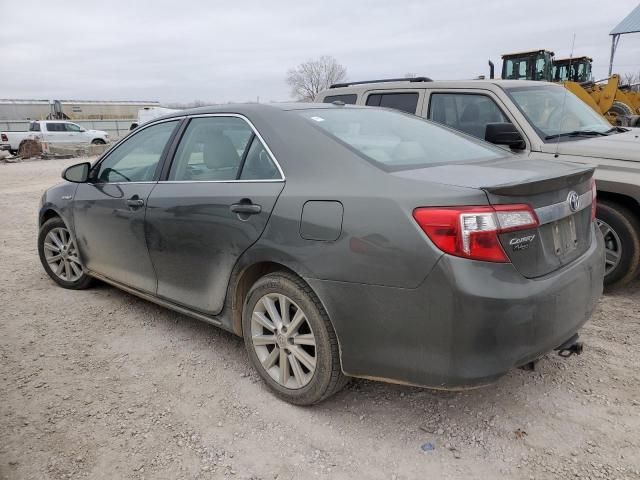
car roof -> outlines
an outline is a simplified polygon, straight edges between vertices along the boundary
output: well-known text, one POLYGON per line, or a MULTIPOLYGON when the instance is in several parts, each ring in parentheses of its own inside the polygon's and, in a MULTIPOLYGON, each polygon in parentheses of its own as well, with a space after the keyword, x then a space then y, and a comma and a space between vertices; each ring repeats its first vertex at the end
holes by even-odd
POLYGON ((459 80, 437 80, 426 82, 412 82, 408 78, 406 81, 361 83, 348 86, 331 88, 321 91, 318 95, 327 96, 335 94, 356 93, 371 90, 409 90, 451 88, 467 88, 472 89, 485 88, 494 86, 502 88, 506 88, 518 86, 539 86, 542 84, 554 85, 548 82, 521 80, 483 79, 459 80))
POLYGON ((278 112, 309 109, 354 108, 367 108, 362 106, 348 105, 336 105, 324 103, 298 102, 285 102, 281 103, 260 104, 258 103, 233 103, 207 106, 184 110, 180 110, 155 118, 147 123, 152 123, 164 119, 177 118, 187 116, 230 113, 228 114, 237 114, 249 117, 255 114, 264 114, 262 115, 274 114, 278 112))

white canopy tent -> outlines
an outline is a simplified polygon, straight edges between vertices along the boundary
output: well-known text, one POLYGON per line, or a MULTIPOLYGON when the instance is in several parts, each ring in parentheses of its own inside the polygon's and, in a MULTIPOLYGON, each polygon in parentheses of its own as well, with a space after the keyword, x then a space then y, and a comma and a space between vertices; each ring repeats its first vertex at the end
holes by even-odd
POLYGON ((640 3, 636 8, 615 27, 610 33, 612 37, 611 53, 609 67, 609 77, 611 76, 612 72, 614 58, 620 37, 622 34, 636 33, 640 32, 640 3))

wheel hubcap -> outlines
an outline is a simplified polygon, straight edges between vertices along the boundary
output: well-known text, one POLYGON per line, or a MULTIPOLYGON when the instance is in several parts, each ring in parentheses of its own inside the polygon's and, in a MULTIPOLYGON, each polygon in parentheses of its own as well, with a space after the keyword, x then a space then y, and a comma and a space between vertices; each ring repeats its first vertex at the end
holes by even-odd
POLYGON ((267 294, 257 302, 252 313, 251 328, 251 337, 254 350, 264 369, 273 379, 286 388, 295 389, 302 388, 310 382, 316 369, 316 344, 315 337, 308 320, 303 310, 287 296, 280 294, 267 294))
POLYGON ((75 244, 69 232, 66 228, 59 227, 51 230, 47 233, 44 242, 44 253, 46 261, 54 274, 59 278, 65 281, 72 282, 77 281, 82 275, 82 267, 80 262, 75 244))
POLYGON ((597 218, 597 224, 604 238, 605 250, 605 275, 607 275, 613 271, 618 265, 620 261, 622 252, 621 243, 619 236, 607 223, 597 218))

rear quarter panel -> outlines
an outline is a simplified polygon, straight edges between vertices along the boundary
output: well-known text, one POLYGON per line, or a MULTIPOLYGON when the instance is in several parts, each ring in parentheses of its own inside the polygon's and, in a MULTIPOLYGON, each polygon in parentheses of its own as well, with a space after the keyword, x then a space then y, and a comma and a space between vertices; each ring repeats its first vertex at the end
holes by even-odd
POLYGON ((304 277, 337 281, 390 286, 402 288, 414 288, 422 282, 442 254, 429 240, 413 219, 412 212, 416 207, 461 204, 487 204, 486 196, 479 190, 437 185, 424 182, 392 178, 392 176, 381 172, 358 185, 337 181, 324 185, 315 184, 315 189, 304 183, 288 182, 278 201, 262 237, 249 251, 253 260, 266 259, 287 265, 304 277), (343 205, 342 227, 338 238, 331 241, 312 240, 301 236, 301 216, 304 204, 310 200, 338 201, 343 205))

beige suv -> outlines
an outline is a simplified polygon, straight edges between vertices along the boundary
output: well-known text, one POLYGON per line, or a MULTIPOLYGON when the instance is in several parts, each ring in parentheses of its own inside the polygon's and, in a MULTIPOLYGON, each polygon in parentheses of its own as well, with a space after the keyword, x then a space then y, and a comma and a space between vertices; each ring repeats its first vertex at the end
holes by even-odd
POLYGON ((516 155, 534 158, 565 160, 595 166, 598 192, 597 222, 604 236, 606 248, 606 268, 605 285, 623 285, 637 276, 640 261, 640 128, 613 127, 602 117, 562 86, 545 82, 505 80, 432 81, 425 77, 337 84, 319 93, 315 102, 364 105, 393 108, 423 117, 464 133, 502 146, 516 155))

